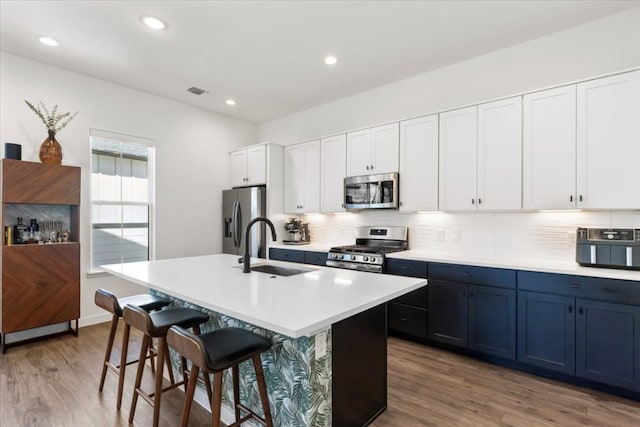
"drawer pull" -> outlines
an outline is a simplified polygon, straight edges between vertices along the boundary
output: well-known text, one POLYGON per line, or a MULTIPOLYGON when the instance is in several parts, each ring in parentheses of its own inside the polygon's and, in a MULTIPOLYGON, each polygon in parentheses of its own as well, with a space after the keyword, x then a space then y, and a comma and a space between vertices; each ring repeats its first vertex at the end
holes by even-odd
POLYGON ((408 321, 408 319, 406 318, 401 318, 401 321, 408 321))
POLYGON ((471 273, 467 272, 465 272, 464 275, 466 277, 470 277, 472 276, 471 273))
POLYGON ((402 266, 401 269, 407 271, 405 270, 409 270, 409 267, 407 266, 402 266))
POLYGON ((573 312, 573 308, 572 305, 569 305, 568 308, 568 312, 571 313, 573 312))
POLYGON ((580 307, 578 312, 581 316, 583 313, 583 307, 580 307))
POLYGON ((579 284, 570 284, 570 287, 573 288, 579 288, 582 286, 579 284))

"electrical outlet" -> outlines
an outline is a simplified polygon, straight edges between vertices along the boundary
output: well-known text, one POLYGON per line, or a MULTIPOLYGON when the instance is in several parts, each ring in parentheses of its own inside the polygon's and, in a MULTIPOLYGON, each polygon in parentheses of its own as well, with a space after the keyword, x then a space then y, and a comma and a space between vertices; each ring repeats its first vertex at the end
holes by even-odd
POLYGON ((322 332, 315 335, 315 348, 316 360, 325 356, 327 351, 327 346, 326 342, 327 338, 327 330, 322 332))
POLYGON ((454 230, 453 231, 453 241, 460 241, 461 239, 461 231, 460 229, 456 229, 454 230))

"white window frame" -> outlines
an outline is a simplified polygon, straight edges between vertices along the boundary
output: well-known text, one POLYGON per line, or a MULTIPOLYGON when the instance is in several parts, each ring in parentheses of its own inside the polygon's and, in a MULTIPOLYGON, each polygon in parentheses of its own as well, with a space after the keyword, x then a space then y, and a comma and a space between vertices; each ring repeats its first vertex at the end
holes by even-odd
POLYGON ((91 177, 93 173, 93 150, 91 140, 92 137, 109 139, 127 144, 143 146, 149 148, 147 163, 147 170, 149 198, 146 204, 148 207, 148 242, 149 260, 154 260, 156 255, 155 241, 156 243, 155 228, 156 217, 155 210, 155 142, 153 139, 91 128, 89 134, 90 179, 89 180, 90 208, 89 221, 90 225, 89 242, 89 251, 90 255, 88 275, 102 275, 106 274, 102 269, 93 266, 93 210, 95 205, 141 206, 145 204, 141 202, 109 201, 102 201, 94 199, 91 177))

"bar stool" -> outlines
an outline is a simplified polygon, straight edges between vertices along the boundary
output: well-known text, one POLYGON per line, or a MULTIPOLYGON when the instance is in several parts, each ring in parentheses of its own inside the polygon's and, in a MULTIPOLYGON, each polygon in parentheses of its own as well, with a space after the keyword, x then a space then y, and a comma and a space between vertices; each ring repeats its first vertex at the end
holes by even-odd
MULTIPOLYGON (((133 422, 138 396, 140 396, 154 408, 153 426, 158 427, 160 411, 161 393, 183 385, 187 388, 187 379, 191 379, 192 374, 186 370, 186 360, 182 357, 182 364, 183 380, 177 383, 174 380, 166 339, 169 328, 175 324, 183 328, 192 328, 196 334, 200 334, 199 325, 206 322, 209 318, 207 314, 188 308, 178 308, 159 311, 150 313, 136 306, 126 305, 123 311, 123 316, 125 323, 125 334, 132 326, 144 334, 142 346, 140 352, 140 361, 144 357, 145 347, 153 337, 158 339, 157 360, 157 369, 155 375, 155 383, 154 392, 148 394, 140 388, 144 369, 144 363, 138 363, 138 367, 129 417, 129 423, 133 422), (166 360, 171 383, 168 387, 162 388, 163 376, 163 365, 166 360)), ((208 376, 204 383, 209 386, 208 376)), ((193 376, 197 382, 197 371, 193 376)))
POLYGON ((181 427, 187 427, 191 406, 196 386, 198 372, 202 369, 207 379, 209 374, 214 374, 214 382, 213 397, 209 394, 212 416, 212 427, 219 427, 221 422, 220 417, 221 411, 223 371, 231 367, 232 372, 234 400, 235 422, 228 427, 240 426, 244 422, 251 418, 268 427, 272 427, 273 423, 268 398, 260 354, 270 349, 273 344, 268 339, 243 329, 231 327, 219 329, 197 336, 178 326, 172 326, 167 333, 167 343, 183 357, 191 361, 192 365, 181 421, 181 427), (239 364, 252 358, 264 413, 264 419, 247 407, 239 402, 239 364), (248 414, 241 418, 241 410, 248 414))
MULTIPOLYGON (((146 311, 151 311, 158 310, 170 304, 170 300, 149 294, 141 294, 122 298, 118 298, 112 293, 103 289, 98 289, 95 294, 94 299, 95 304, 104 309, 112 314, 112 319, 105 356, 102 369, 99 387, 99 392, 103 391, 104 384, 108 367, 118 374, 119 378, 117 404, 117 409, 120 410, 122 397, 122 389, 124 381, 124 376, 126 369, 120 369, 124 362, 124 366, 137 362, 139 360, 134 360, 127 362, 127 352, 122 352, 119 366, 117 366, 110 362, 110 358, 116 332, 119 321, 123 314, 122 307, 126 305, 135 305, 146 311)), ((153 369, 153 360, 154 352, 152 346, 149 345, 149 355, 144 357, 144 359, 151 357, 153 369)), ((128 348, 128 341, 129 337, 127 332, 126 340, 128 348)))

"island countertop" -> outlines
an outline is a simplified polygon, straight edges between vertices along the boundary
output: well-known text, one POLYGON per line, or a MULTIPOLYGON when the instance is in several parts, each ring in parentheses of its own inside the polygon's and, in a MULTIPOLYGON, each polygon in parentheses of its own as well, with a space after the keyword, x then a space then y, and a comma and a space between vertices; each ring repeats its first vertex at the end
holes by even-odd
POLYGON ((154 289, 214 311, 239 319, 293 338, 312 335, 328 328, 335 323, 426 285, 426 279, 421 279, 298 264, 262 259, 252 259, 252 265, 267 264, 313 270, 306 273, 286 277, 257 272, 243 273, 237 256, 222 254, 205 256, 105 265, 101 267, 107 272, 149 288, 154 289))

